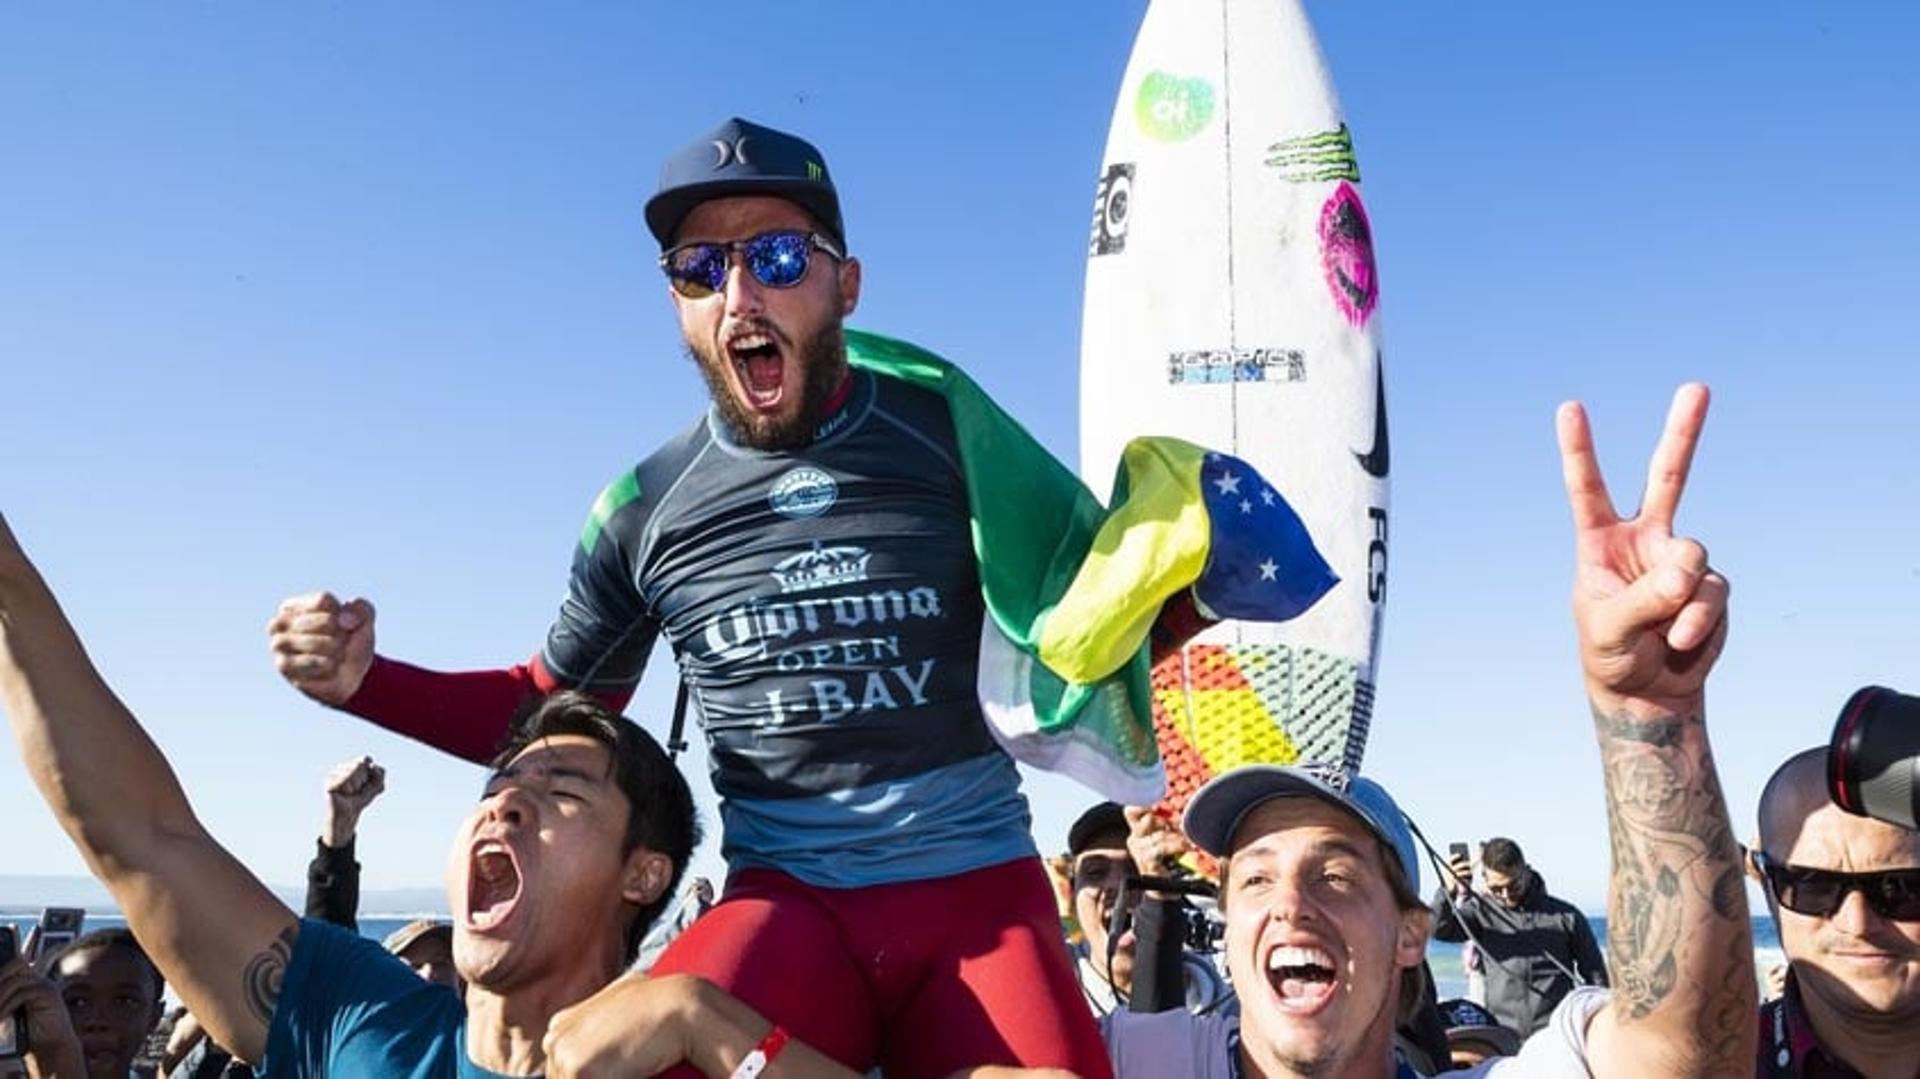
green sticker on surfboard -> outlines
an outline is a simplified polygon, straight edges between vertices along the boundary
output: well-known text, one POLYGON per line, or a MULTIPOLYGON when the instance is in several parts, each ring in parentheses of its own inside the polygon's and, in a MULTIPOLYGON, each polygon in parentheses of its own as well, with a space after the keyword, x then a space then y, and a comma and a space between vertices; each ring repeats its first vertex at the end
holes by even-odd
POLYGON ((1135 102, 1135 115, 1141 131, 1156 140, 1166 142, 1186 141, 1202 131, 1214 115, 1215 97, 1213 87, 1205 79, 1184 77, 1160 71, 1153 71, 1142 80, 1135 102))

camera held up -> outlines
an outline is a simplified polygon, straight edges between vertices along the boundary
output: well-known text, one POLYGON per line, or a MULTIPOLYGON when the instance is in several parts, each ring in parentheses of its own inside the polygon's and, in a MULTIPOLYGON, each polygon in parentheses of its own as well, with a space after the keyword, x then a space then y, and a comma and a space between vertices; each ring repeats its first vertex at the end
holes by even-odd
POLYGON ((1855 692, 1841 708, 1829 746, 1827 765, 1828 789, 1833 800, 1842 810, 1910 829, 1920 829, 1920 699, 1880 686, 1867 686, 1855 692))

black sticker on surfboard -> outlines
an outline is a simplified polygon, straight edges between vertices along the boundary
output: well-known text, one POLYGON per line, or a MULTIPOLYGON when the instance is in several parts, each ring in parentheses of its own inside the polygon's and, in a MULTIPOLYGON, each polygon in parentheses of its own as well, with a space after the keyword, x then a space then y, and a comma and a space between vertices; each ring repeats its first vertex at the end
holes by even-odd
POLYGON ((1367 451, 1352 451, 1361 468, 1370 475, 1379 479, 1385 479, 1389 476, 1390 460, 1388 424, 1384 391, 1384 370, 1377 357, 1376 362, 1376 407, 1372 445, 1367 451))
POLYGON ((1117 163, 1108 166, 1098 183, 1090 241, 1090 257, 1124 253, 1131 205, 1131 189, 1135 171, 1134 163, 1117 163))

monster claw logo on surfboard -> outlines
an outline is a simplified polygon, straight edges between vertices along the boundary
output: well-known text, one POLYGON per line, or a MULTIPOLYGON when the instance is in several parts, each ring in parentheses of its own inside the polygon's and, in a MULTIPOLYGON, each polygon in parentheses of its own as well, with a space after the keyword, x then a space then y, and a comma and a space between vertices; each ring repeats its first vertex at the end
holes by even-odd
POLYGON ((1105 490, 1125 441, 1139 435, 1173 435, 1247 460, 1293 506, 1340 581, 1309 609, 1287 623, 1222 622, 1158 665, 1152 675, 1151 702, 1174 809, 1206 778, 1244 762, 1311 763, 1352 771, 1360 765, 1371 720, 1387 565, 1388 449, 1379 319, 1380 279, 1354 135, 1342 115, 1316 41, 1298 0, 1151 0, 1118 92, 1099 169, 1086 279, 1081 361, 1081 474, 1095 490, 1105 490))

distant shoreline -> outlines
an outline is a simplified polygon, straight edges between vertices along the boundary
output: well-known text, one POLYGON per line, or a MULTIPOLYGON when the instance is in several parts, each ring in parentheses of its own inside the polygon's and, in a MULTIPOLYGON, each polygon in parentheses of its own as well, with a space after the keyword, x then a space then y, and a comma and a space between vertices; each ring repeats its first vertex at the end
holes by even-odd
MULTIPOLYGON (((0 873, 0 917, 36 919, 46 907, 76 907, 119 919, 118 907, 110 892, 94 878, 76 875, 0 873)), ((447 917, 447 897, 443 886, 362 888, 360 895, 362 909, 401 912, 392 916, 416 917, 420 915, 405 912, 431 912, 432 916, 447 917)), ((304 909, 306 886, 304 882, 296 886, 268 885, 269 890, 283 903, 297 911, 304 909)))

